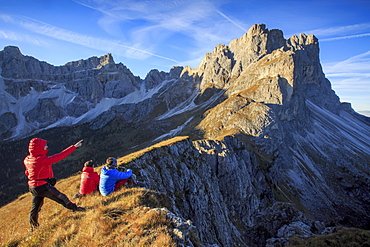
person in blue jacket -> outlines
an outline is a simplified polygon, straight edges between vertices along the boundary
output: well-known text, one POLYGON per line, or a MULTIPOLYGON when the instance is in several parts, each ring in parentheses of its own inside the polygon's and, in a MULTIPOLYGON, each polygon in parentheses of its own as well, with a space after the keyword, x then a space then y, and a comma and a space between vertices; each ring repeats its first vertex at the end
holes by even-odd
POLYGON ((117 159, 113 157, 109 157, 106 161, 106 162, 105 166, 101 169, 100 177, 99 188, 100 193, 104 196, 108 196, 115 191, 120 188, 127 183, 127 182, 132 175, 132 170, 130 169, 125 170, 127 171, 121 171, 117 170, 117 159))

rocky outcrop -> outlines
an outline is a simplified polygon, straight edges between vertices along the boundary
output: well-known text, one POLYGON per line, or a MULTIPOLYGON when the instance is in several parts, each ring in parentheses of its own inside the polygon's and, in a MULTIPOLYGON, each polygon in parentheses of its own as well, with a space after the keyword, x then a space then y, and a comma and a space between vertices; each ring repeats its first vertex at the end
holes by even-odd
POLYGON ((4 50, 0 52, 0 61, 2 73, 1 72, 2 77, 12 79, 36 79, 48 81, 53 77, 55 71, 53 66, 45 62, 41 62, 36 59, 32 57, 22 55, 18 47, 10 46, 6 46, 4 50))
MULTIPOLYGON (((53 66, 32 57, 22 55, 18 47, 8 46, 0 54, 0 64, 1 72, 0 83, 1 97, 3 101, 2 113, 8 112, 14 115, 16 124, 9 125, 4 117, 4 132, 8 134, 2 138, 20 138, 40 129, 52 126, 70 125, 92 121, 92 128, 103 128, 108 121, 113 119, 117 114, 122 115, 119 105, 124 109, 153 96, 162 98, 159 103, 155 100, 156 104, 164 104, 165 108, 157 112, 157 116, 185 102, 192 95, 197 94, 194 78, 185 75, 180 78, 183 67, 173 67, 169 73, 154 70, 150 71, 144 80, 134 76, 128 68, 121 63, 115 64, 111 53, 101 57, 92 57, 86 60, 70 62, 63 66, 53 66), (98 115, 100 119, 95 119, 98 115)), ((157 117, 146 111, 150 117, 157 117)), ((155 105, 148 107, 153 110, 155 105)), ((139 111, 138 107, 134 107, 139 111)))
MULTIPOLYGON (((10 129, 14 128, 17 124, 17 120, 15 116, 15 114, 7 112, 6 112, 0 116, 0 124, 1 122, 0 129, 0 135, 2 135, 8 133, 10 129)), ((5 135, 5 137, 10 137, 6 135, 5 135)))
POLYGON ((290 235, 309 236, 315 234, 324 234, 331 231, 325 226, 338 224, 369 228, 369 198, 366 193, 369 189, 369 172, 370 130, 369 125, 350 111, 344 109, 325 76, 319 63, 317 39, 313 36, 299 35, 282 42, 282 33, 275 30, 269 31, 263 26, 256 25, 239 41, 234 41, 228 46, 217 46, 212 54, 207 54, 199 67, 195 69, 185 68, 182 73, 200 79, 200 95, 213 88, 223 91, 228 98, 206 112, 196 127, 204 138, 221 141, 203 141, 176 145, 145 155, 134 163, 150 187, 170 194, 176 207, 180 208, 177 212, 187 219, 191 219, 197 227, 201 239, 207 243, 223 246, 237 245, 244 246, 276 246, 288 244, 290 235), (231 48, 238 42, 246 42, 243 47, 250 47, 246 50, 231 48), (233 68, 242 68, 237 74, 233 68))
POLYGON ((119 99, 139 89, 142 81, 139 77, 134 76, 127 67, 122 64, 115 64, 111 53, 101 57, 93 57, 86 60, 81 60, 68 63, 63 66, 53 66, 45 62, 41 62, 32 57, 22 55, 18 47, 9 46, 4 48, 0 53, 0 62, 1 74, 0 81, 2 92, 1 94, 4 101, 4 111, 9 112, 16 116, 17 126, 28 126, 20 133, 14 130, 14 125, 8 125, 4 123, 4 126, 9 126, 8 132, 14 131, 12 135, 27 135, 31 131, 46 127, 55 123, 67 117, 77 118, 94 108, 100 103, 103 98, 114 98, 119 99))
MULTIPOLYGON (((269 167, 273 166, 275 157, 266 155, 256 152, 255 147, 228 136, 224 141, 212 141, 208 140, 196 141, 185 140, 169 146, 157 148, 130 162, 125 164, 138 171, 138 177, 145 186, 168 195, 175 214, 185 219, 190 219, 203 243, 210 245, 225 246, 282 246, 289 243, 289 237, 296 235, 303 237, 330 233, 332 228, 326 226, 324 222, 312 217, 308 218, 291 202, 279 202, 279 197, 283 192, 280 184, 272 181, 274 179, 269 172, 269 167)), ((291 193, 284 188, 285 193, 291 193)))
POLYGON ((64 86, 69 90, 76 93, 85 100, 97 103, 104 97, 120 98, 132 92, 139 87, 141 80, 133 75, 123 64, 115 64, 112 55, 108 54, 99 58, 97 57, 92 57, 86 60, 82 60, 70 62, 63 66, 53 66, 45 62, 41 62, 32 57, 22 55, 18 47, 7 46, 0 54, 0 64, 2 71, 2 76, 5 81, 6 91, 16 98, 23 97, 29 93, 32 87, 39 92, 50 90, 50 88, 64 86), (22 92, 19 90, 28 90, 22 92))
POLYGON ((0 54, 1 75, 0 80, 0 130, 3 138, 21 138, 35 131, 60 126, 73 126, 119 140, 109 140, 109 147, 101 147, 100 137, 86 136, 87 143, 94 143, 89 147, 98 146, 99 151, 125 150, 145 145, 178 135, 189 135, 190 139, 152 150, 128 164, 147 187, 167 194, 171 201, 173 212, 185 222, 190 219, 196 230, 201 242, 206 246, 281 246, 287 244, 291 235, 306 236, 329 233, 331 225, 342 225, 369 228, 370 216, 370 199, 368 195, 370 180, 370 120, 354 112, 349 105, 340 103, 320 65, 318 40, 312 35, 301 34, 284 40, 281 30, 268 30, 264 24, 251 26, 246 34, 227 45, 218 45, 212 53, 207 53, 198 68, 174 67, 170 72, 150 71, 144 80, 134 76, 123 64, 115 64, 110 54, 69 63, 63 66, 56 67, 21 54, 17 47, 6 47, 0 54))

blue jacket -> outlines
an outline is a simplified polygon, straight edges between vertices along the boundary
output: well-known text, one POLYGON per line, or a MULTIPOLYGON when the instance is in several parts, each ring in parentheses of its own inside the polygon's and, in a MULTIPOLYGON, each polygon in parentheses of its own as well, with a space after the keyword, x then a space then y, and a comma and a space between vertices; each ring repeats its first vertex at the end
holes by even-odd
POLYGON ((132 175, 132 170, 127 168, 127 172, 121 172, 115 169, 108 169, 105 165, 101 170, 99 186, 99 190, 100 192, 103 196, 107 196, 111 194, 114 191, 115 185, 118 180, 127 179, 132 175))

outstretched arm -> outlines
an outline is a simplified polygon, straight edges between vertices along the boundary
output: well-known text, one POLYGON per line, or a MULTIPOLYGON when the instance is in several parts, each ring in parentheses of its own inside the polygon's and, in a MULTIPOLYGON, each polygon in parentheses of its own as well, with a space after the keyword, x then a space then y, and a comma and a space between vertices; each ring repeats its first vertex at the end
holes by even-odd
POLYGON ((75 149, 82 146, 82 141, 84 140, 81 140, 76 143, 77 144, 72 145, 61 152, 57 154, 48 157, 48 159, 49 163, 53 164, 65 158, 69 155, 74 151, 77 150, 75 149))

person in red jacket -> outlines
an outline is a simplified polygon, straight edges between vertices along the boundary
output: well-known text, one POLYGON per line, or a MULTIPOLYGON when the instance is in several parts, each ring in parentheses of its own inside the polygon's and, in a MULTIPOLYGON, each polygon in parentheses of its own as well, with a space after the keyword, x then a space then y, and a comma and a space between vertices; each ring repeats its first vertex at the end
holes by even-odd
POLYGON ((92 160, 90 160, 84 163, 84 167, 82 171, 80 183, 80 187, 79 191, 74 197, 74 198, 78 198, 92 193, 98 190, 98 188, 100 177, 98 173, 94 171, 94 167, 93 169, 94 164, 92 160))
POLYGON ((47 156, 48 150, 47 141, 39 138, 33 138, 29 143, 29 155, 24 159, 25 173, 28 178, 28 182, 29 190, 32 195, 32 206, 29 218, 32 231, 39 225, 38 220, 38 214, 43 204, 45 197, 55 201, 68 209, 75 211, 85 211, 86 209, 78 206, 70 201, 66 195, 57 190, 54 186, 57 183, 53 173, 52 164, 57 162, 65 158, 82 145, 83 139, 59 153, 51 156, 47 156))

